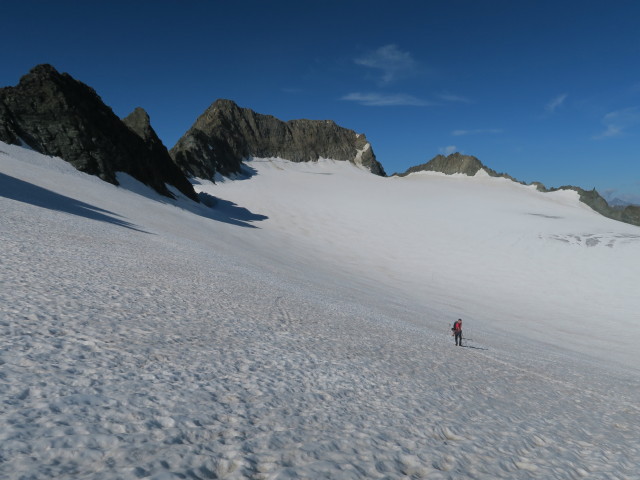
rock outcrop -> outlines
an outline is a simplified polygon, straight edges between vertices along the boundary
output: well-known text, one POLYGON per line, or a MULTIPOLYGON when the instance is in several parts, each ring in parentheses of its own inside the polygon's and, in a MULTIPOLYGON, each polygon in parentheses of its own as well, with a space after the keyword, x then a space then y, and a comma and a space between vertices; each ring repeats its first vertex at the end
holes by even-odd
MULTIPOLYGON (((462 174, 473 176, 482 168, 489 176, 507 178, 515 182, 525 185, 526 184, 504 173, 498 173, 494 170, 485 166, 477 157, 456 153, 447 156, 438 155, 428 162, 411 168, 401 174, 393 174, 397 176, 403 176, 422 171, 432 171, 447 174, 462 174)), ((606 217, 634 225, 640 226, 640 206, 629 205, 623 208, 610 206, 602 196, 594 189, 589 191, 573 186, 565 186, 549 189, 539 182, 532 182, 538 190, 544 192, 550 192, 560 190, 572 190, 577 192, 581 201, 597 212, 606 217)))
POLYGON ((447 156, 442 155, 438 155, 426 163, 409 168, 408 170, 401 174, 397 174, 397 176, 403 176, 422 171, 431 171, 444 173, 449 175, 459 173, 473 176, 481 169, 486 168, 476 157, 461 154, 456 152, 447 156))
POLYGON ((116 172, 125 172, 164 195, 173 197, 166 184, 172 185, 191 199, 198 201, 192 185, 172 161, 166 149, 159 140, 148 123, 148 116, 135 112, 129 122, 130 128, 105 105, 93 89, 48 65, 39 65, 22 78, 17 86, 0 88, 0 140, 14 144, 25 144, 41 153, 62 158, 84 172, 95 175, 110 183, 117 184, 116 172))
POLYGON ((479 159, 473 156, 461 154, 457 152, 447 156, 441 155, 437 155, 427 163, 412 167, 403 173, 394 175, 402 177, 414 173, 422 171, 431 171, 443 173, 448 175, 457 174, 464 174, 469 176, 473 176, 482 169, 491 176, 507 178, 518 183, 522 183, 505 173, 499 173, 483 164, 479 159))
POLYGON ((259 114, 249 109, 239 107, 231 100, 216 100, 200 117, 170 151, 172 158, 186 175, 212 179, 216 173, 227 175, 241 172, 241 160, 253 157, 265 158, 278 157, 295 162, 316 161, 321 157, 352 162, 365 167, 375 174, 385 176, 384 168, 376 159, 370 145, 365 136, 339 126, 334 121, 301 120, 282 121, 272 116, 259 114))

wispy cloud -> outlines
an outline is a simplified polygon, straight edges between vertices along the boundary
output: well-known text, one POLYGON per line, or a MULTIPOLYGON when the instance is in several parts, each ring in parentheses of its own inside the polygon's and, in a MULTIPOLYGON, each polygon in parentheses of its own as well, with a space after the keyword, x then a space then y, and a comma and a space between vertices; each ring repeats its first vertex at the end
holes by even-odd
POLYGON ((380 75, 378 82, 382 85, 389 84, 398 79, 403 77, 412 75, 418 67, 418 62, 413 59, 411 53, 400 50, 395 44, 390 44, 381 47, 362 56, 354 60, 356 64, 362 66, 379 71, 380 75))
POLYGON ((430 106, 434 104, 411 95, 403 94, 392 94, 370 93, 360 93, 356 92, 345 95, 341 99, 343 100, 356 102, 365 106, 430 106))
POLYGON ((602 122, 605 128, 601 133, 594 136, 593 138, 598 140, 621 136, 630 128, 640 122, 640 108, 636 107, 627 108, 607 113, 603 118, 602 122))
POLYGON ((456 136, 474 135, 483 134, 498 134, 503 133, 503 129, 480 129, 464 130, 455 130, 451 132, 451 135, 456 136))
POLYGON ((447 102, 458 103, 473 103, 473 101, 465 97, 458 95, 446 93, 436 96, 440 99, 447 102))
POLYGON ((568 94, 564 93, 559 95, 554 98, 545 106, 545 110, 549 113, 555 113, 559 108, 563 106, 564 103, 568 96, 568 94))
POLYGON ((603 139, 620 136, 623 132, 622 128, 616 125, 612 124, 608 125, 607 125, 604 131, 594 137, 594 139, 603 139))
POLYGON ((439 149, 441 153, 448 156, 449 155, 454 153, 458 151, 458 150, 457 146, 453 145, 449 145, 451 146, 442 147, 439 149))

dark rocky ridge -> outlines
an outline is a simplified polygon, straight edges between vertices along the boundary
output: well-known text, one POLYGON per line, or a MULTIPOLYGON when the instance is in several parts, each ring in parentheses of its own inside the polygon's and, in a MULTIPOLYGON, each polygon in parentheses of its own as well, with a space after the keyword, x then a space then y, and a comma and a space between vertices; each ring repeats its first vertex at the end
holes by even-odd
POLYGON ((260 157, 264 158, 277 157, 295 162, 316 161, 321 157, 352 162, 361 164, 375 174, 385 176, 384 168, 377 160, 365 136, 339 126, 332 121, 302 120, 282 121, 272 116, 259 114, 249 109, 238 107, 233 101, 221 99, 213 103, 196 121, 193 125, 170 151, 171 156, 186 175, 212 179, 216 173, 227 175, 240 172, 242 160, 251 157, 260 157))
POLYGON ((95 175, 110 183, 117 184, 116 171, 125 172, 164 195, 174 197, 164 184, 170 184, 193 200, 199 201, 189 181, 171 160, 166 149, 159 140, 148 123, 148 115, 134 112, 134 118, 129 120, 130 128, 105 105, 94 90, 65 73, 61 74, 51 65, 38 65, 22 78, 17 86, 0 88, 0 140, 13 144, 25 144, 43 154, 60 157, 81 171, 95 175))
MULTIPOLYGON (((475 157, 461 154, 457 152, 447 156, 438 155, 428 162, 408 169, 405 173, 393 175, 403 176, 422 171, 432 171, 444 173, 449 175, 458 173, 472 176, 482 169, 490 176, 507 178, 518 183, 525 185, 524 182, 519 181, 507 174, 497 172, 483 165, 481 161, 475 157)), ((532 182, 538 190, 544 192, 550 192, 560 190, 572 190, 577 192, 581 201, 597 212, 606 217, 634 225, 640 226, 640 206, 611 207, 606 201, 595 189, 588 191, 576 186, 565 186, 549 189, 539 182, 532 182)))

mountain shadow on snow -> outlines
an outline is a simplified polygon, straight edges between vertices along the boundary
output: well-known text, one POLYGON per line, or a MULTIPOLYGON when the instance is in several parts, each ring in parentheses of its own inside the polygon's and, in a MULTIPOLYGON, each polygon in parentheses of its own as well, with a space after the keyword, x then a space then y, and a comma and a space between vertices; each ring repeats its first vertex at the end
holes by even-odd
POLYGON ((251 223, 267 220, 270 217, 263 215, 254 213, 244 207, 238 206, 236 203, 216 197, 215 200, 208 216, 210 218, 222 222, 249 228, 260 228, 251 223))
POLYGON ((119 218, 117 214, 86 203, 75 199, 32 184, 5 174, 0 173, 0 196, 13 200, 33 205, 39 207, 83 217, 90 219, 108 223, 133 230, 143 233, 150 233, 139 228, 136 225, 119 218))
MULTIPOLYGON (((181 201, 177 204, 171 199, 161 194, 127 174, 118 174, 118 180, 119 186, 137 195, 140 195, 153 201, 171 205, 175 205, 196 215, 212 220, 244 227, 255 228, 259 228, 251 223, 268 219, 266 215, 257 214, 232 202, 204 192, 198 192, 198 203, 192 202, 188 200, 181 201)), ((246 174, 250 176, 258 173, 255 169, 248 167, 244 167, 246 174)), ((191 179, 192 183, 196 185, 200 183, 195 179, 191 179)))

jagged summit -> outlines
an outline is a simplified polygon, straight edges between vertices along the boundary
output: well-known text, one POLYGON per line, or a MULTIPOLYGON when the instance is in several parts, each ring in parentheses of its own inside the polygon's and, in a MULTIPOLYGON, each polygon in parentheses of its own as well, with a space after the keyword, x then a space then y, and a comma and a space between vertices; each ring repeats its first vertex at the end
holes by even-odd
MULTIPOLYGON (((173 163, 161 143, 152 149, 148 148, 146 140, 126 126, 101 99, 93 89, 65 73, 59 73, 52 65, 37 65, 22 78, 17 86, 0 88, 0 140, 13 144, 25 144, 37 151, 48 155, 60 157, 81 171, 95 175, 110 183, 117 184, 116 172, 124 172, 167 196, 173 196, 165 184, 172 185, 191 198, 197 201, 197 196, 188 180, 173 163)), ((152 131, 149 123, 144 133, 150 136, 152 131)))
POLYGON ((147 142, 160 142, 159 138, 151 126, 149 114, 141 107, 137 107, 127 116, 121 120, 135 133, 147 142))
POLYGON ((227 175, 239 172, 242 160, 251 157, 278 157, 295 162, 316 161, 320 158, 328 158, 353 162, 362 165, 376 175, 386 176, 383 167, 376 159, 370 145, 365 136, 354 131, 339 126, 331 120, 293 120, 284 122, 271 115, 259 114, 249 109, 239 107, 235 102, 225 99, 218 99, 208 108, 170 151, 174 160, 186 175, 208 178, 213 178, 216 173, 227 175))

